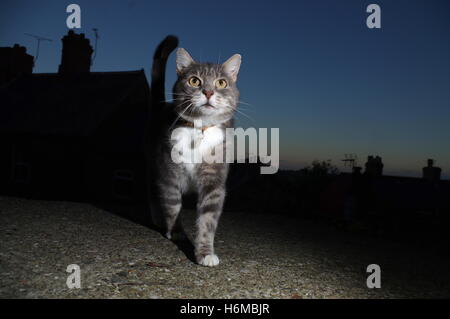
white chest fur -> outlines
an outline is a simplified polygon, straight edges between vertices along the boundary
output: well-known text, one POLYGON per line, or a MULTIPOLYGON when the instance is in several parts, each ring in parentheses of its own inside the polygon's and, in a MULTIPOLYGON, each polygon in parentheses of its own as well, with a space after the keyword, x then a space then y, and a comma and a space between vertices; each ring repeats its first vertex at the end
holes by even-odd
POLYGON ((202 132, 200 128, 182 127, 177 128, 172 132, 171 141, 173 146, 172 153, 172 160, 177 163, 185 167, 189 174, 193 174, 195 171, 198 164, 202 163, 204 157, 212 153, 213 149, 224 141, 224 135, 223 130, 214 126, 208 128, 202 132))

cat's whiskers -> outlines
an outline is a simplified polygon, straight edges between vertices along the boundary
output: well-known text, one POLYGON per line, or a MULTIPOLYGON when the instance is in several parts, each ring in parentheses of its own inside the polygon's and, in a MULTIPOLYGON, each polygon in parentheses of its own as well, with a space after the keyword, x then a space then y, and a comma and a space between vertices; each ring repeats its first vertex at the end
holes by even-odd
POLYGON ((241 100, 240 99, 238 103, 250 106, 254 106, 252 104, 245 102, 241 100))
POLYGON ((231 110, 235 111, 239 114, 244 116, 248 118, 249 120, 254 121, 254 119, 249 116, 242 111, 237 108, 234 108, 227 105, 223 105, 227 108, 231 110))
POLYGON ((240 105, 238 109, 241 110, 249 112, 257 112, 253 109, 249 109, 241 106, 240 105))
MULTIPOLYGON (((166 101, 167 102, 182 101, 189 101, 184 98, 173 98, 175 99, 167 100, 166 101)), ((164 101, 160 101, 163 102, 164 102, 164 101)))
MULTIPOLYGON (((169 128, 170 131, 176 123, 193 104, 194 103, 190 103, 178 116, 175 120, 171 125, 169 128)), ((188 100, 187 102, 189 102, 188 100)))
POLYGON ((217 59, 217 64, 220 64, 221 53, 219 50, 218 61, 217 59))
POLYGON ((191 96, 188 94, 174 93, 165 93, 167 94, 181 96, 191 96))

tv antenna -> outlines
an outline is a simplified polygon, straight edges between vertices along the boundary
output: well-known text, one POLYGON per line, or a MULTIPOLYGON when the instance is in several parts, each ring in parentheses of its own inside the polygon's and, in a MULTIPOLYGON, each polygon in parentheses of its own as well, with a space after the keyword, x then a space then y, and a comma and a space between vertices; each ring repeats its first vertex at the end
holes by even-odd
POLYGON ((95 39, 94 50, 94 54, 92 58, 91 64, 93 64, 94 61, 96 57, 97 49, 97 43, 99 38, 100 38, 98 34, 98 29, 96 28, 91 29, 94 31, 95 39))
POLYGON ((36 55, 34 59, 34 62, 35 64, 39 56, 40 43, 41 41, 45 41, 52 42, 52 40, 47 38, 42 37, 37 35, 27 33, 23 33, 26 35, 35 38, 37 41, 37 46, 36 55))
POLYGON ((357 159, 357 155, 352 153, 346 153, 348 154, 344 154, 344 159, 341 160, 344 162, 344 167, 351 167, 353 169, 355 167, 357 159))

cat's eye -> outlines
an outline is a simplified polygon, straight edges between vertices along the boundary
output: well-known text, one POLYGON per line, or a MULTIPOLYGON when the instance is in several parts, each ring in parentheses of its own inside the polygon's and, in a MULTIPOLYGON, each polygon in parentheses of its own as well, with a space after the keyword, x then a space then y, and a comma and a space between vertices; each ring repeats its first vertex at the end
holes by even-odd
POLYGON ((224 79, 219 79, 215 81, 215 86, 220 89, 222 89, 226 88, 228 84, 226 80, 224 79))
POLYGON ((188 82, 190 86, 195 87, 199 87, 201 84, 201 80, 197 77, 193 76, 189 78, 188 82))

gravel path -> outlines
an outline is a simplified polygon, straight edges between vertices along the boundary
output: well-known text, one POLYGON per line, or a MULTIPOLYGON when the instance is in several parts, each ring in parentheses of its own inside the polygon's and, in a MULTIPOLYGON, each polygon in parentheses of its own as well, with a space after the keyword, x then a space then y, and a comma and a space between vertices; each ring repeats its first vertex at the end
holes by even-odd
MULTIPOLYGON (((236 212, 225 212, 221 220, 216 240, 216 250, 221 260, 219 267, 207 268, 192 263, 178 247, 150 228, 135 223, 89 204, 27 200, 0 196, 0 298, 417 298, 450 297, 449 261, 433 250, 419 251, 414 247, 358 237, 315 222, 290 219, 267 215, 259 216, 236 212), (382 271, 382 289, 368 289, 366 285, 366 266, 373 263, 380 264, 382 271), (66 268, 70 263, 81 266, 81 289, 68 289, 66 268)), ((192 231, 194 212, 186 211, 182 213, 188 230, 192 231)))

